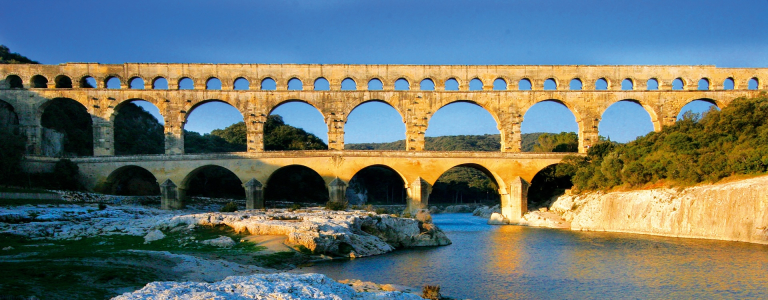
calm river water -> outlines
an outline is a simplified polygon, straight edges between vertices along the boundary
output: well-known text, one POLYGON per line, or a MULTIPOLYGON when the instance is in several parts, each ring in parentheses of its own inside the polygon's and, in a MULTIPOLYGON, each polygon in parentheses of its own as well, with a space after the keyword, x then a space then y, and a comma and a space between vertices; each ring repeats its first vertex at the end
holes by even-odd
POLYGON ((455 298, 486 299, 686 299, 694 298, 736 299, 755 298, 768 299, 768 246, 744 243, 691 239, 684 239, 613 233, 581 232, 513 226, 486 226, 486 220, 466 214, 442 214, 433 216, 435 223, 447 233, 453 244, 449 246, 423 249, 403 250, 381 256, 345 261, 335 261, 302 268, 302 271, 324 273, 335 279, 358 279, 380 283, 392 283, 418 287, 428 284, 441 286, 441 294, 455 298))

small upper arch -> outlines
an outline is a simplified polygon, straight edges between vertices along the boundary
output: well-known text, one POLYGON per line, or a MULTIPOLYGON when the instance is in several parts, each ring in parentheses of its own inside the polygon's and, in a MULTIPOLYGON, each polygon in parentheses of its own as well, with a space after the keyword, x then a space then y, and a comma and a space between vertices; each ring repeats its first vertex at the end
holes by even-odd
POLYGON ((350 77, 348 77, 341 81, 341 87, 340 87, 342 91, 353 91, 357 90, 357 85, 356 80, 350 77))
POLYGON ((595 81, 595 90, 608 90, 610 85, 610 83, 608 79, 604 77, 601 77, 595 81))
POLYGON ((572 90, 582 90, 583 88, 583 84, 580 78, 573 78, 569 83, 569 89, 572 90))
POLYGON ((747 89, 752 90, 758 90, 760 87, 760 82, 758 78, 756 77, 752 77, 747 83, 747 89))
POLYGON ((121 88, 122 78, 117 75, 113 74, 111 74, 106 77, 105 78, 103 82, 104 86, 105 87, 109 89, 119 89, 121 88))
POLYGON ((554 77, 550 77, 544 81, 543 88, 545 90, 557 90, 559 85, 557 79, 554 77))
POLYGON ((625 78, 622 82, 621 86, 621 90, 634 90, 635 88, 635 83, 634 79, 630 78, 625 78))
POLYGON ((394 90, 401 91, 406 91, 410 90, 410 82, 407 78, 403 77, 399 77, 394 83, 394 90))
POLYGON ((686 85, 686 83, 684 79, 680 77, 678 77, 672 81, 672 90, 684 90, 686 85))
POLYGON ((435 89, 435 85, 434 81, 430 78, 424 78, 420 83, 420 90, 423 91, 434 91, 435 89))
POLYGON ((328 80, 326 78, 322 77, 318 77, 314 82, 313 90, 318 91, 329 91, 330 89, 330 84, 328 80))
POLYGON ((444 90, 447 91, 459 91, 460 84, 458 80, 457 79, 452 77, 444 81, 444 90))
POLYGON ((168 88, 168 81, 164 77, 158 76, 159 77, 155 77, 152 82, 152 89, 162 89, 167 90, 168 88))
POLYGON ((383 90, 383 82, 378 78, 370 78, 372 79, 368 80, 367 90, 372 91, 379 91, 383 90))
POLYGON ((55 78, 55 88, 73 88, 72 82, 70 78, 71 77, 69 77, 65 75, 60 75, 56 77, 55 78))
POLYGON ((722 89, 725 90, 734 90, 735 88, 735 82, 733 79, 733 77, 727 77, 723 82, 722 89))
POLYGON ((276 90, 276 82, 273 78, 269 77, 264 77, 261 81, 260 89, 263 90, 269 90, 273 91, 276 90))
POLYGON ((500 78, 496 78, 493 82, 493 90, 498 91, 503 91, 508 89, 507 79, 506 81, 504 78, 498 77, 500 78))
POLYGON ((705 78, 701 78, 698 82, 698 90, 710 90, 710 81, 708 78, 704 77, 705 78))
POLYGON ((144 79, 138 76, 134 76, 129 79, 129 88, 132 89, 144 89, 144 85, 145 81, 144 79))
POLYGON ((95 79, 91 76, 89 75, 85 75, 80 79, 79 83, 79 87, 82 88, 97 88, 97 83, 95 79))
POLYGON ((476 77, 472 79, 471 79, 469 83, 469 90, 472 91, 482 91, 484 87, 484 84, 481 79, 480 79, 476 77))
POLYGON ((5 79, 6 83, 10 89, 23 89, 23 83, 22 78, 17 75, 13 74, 9 74, 5 79))
POLYGON ((221 80, 216 77, 209 77, 206 81, 206 90, 220 90, 222 89, 222 85, 221 80))
POLYGON ((287 90, 289 90, 298 91, 303 90, 303 83, 299 78, 294 76, 295 77, 293 77, 287 81, 287 90))
POLYGON ((41 75, 35 75, 31 77, 31 87, 34 88, 47 88, 48 80, 47 78, 41 75))
POLYGON ((178 89, 181 90, 192 90, 195 88, 194 81, 189 77, 184 76, 186 77, 181 77, 178 81, 178 89))
POLYGON ((233 82, 233 90, 250 90, 250 82, 247 78, 243 76, 238 76, 233 82))
POLYGON ((529 91, 533 89, 533 86, 531 80, 528 78, 523 78, 519 81, 518 86, 518 90, 525 90, 529 91))

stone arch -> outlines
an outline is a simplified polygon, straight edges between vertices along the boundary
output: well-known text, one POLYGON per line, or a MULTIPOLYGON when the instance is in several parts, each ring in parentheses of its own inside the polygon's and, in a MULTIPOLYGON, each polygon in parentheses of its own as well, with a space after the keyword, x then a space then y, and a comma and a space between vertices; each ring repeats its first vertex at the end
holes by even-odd
POLYGON ((690 104, 696 101, 701 101, 706 102, 715 106, 716 108, 721 109, 725 106, 725 104, 721 102, 711 98, 697 98, 693 99, 686 99, 685 101, 681 101, 679 104, 674 107, 675 115, 675 119, 677 119, 683 111, 686 105, 690 104))
POLYGON ((79 88, 98 88, 98 85, 96 79, 89 75, 85 75, 83 76, 82 76, 79 82, 79 88))
POLYGON ((45 156, 56 156, 67 155, 72 152, 78 156, 94 156, 94 134, 93 125, 95 117, 84 100, 64 97, 56 97, 44 102, 37 108, 37 117, 40 127, 53 130, 49 131, 43 130, 40 146, 41 153, 45 156), (48 109, 55 104, 58 109, 72 109, 68 111, 59 112, 64 116, 54 115, 56 116, 49 115, 57 112, 51 112, 48 109), (77 103, 77 106, 70 106, 63 104, 64 102, 71 103, 77 103), (70 127, 62 125, 62 122, 74 126, 70 127), (62 132, 54 135, 54 131, 62 132), (66 121, 61 118, 67 118, 66 121), (54 121, 50 118, 52 118, 58 121, 54 121))
POLYGON ((435 85, 434 80, 430 79, 432 78, 427 77, 420 81, 419 88, 420 91, 434 91, 435 89, 435 85))
POLYGON ((472 91, 482 91, 484 88, 484 83, 480 78, 476 77, 472 79, 471 79, 469 83, 469 90, 472 91))
POLYGON ((208 90, 222 90, 223 86, 222 87, 222 82, 219 78, 211 76, 207 79, 206 80, 205 85, 205 89, 208 90))
POLYGON ((138 76, 134 76, 129 79, 128 84, 129 89, 144 89, 145 87, 145 82, 144 78, 138 76), (140 85, 137 85, 140 87, 134 87, 134 82, 138 80, 140 80, 140 85))
POLYGON ((64 75, 59 75, 57 76, 56 76, 54 81, 55 83, 55 88, 73 88, 72 80, 68 76, 64 75))
POLYGON ((193 90, 196 88, 195 85, 195 81, 191 77, 185 76, 181 76, 183 77, 179 77, 177 81, 177 89, 180 90, 193 90), (184 88, 183 89, 182 84, 188 82, 192 85, 191 88, 184 88))
POLYGON ((646 83, 646 90, 659 90, 662 88, 661 81, 657 80, 659 79, 654 77, 653 78, 649 78, 646 83))
POLYGON ((432 117, 441 109, 449 105, 456 103, 468 103, 476 105, 482 108, 488 112, 492 117, 495 122, 496 122, 497 128, 501 128, 501 122, 496 110, 489 106, 488 103, 477 101, 465 99, 453 99, 439 104, 439 106, 435 109, 433 114, 430 115, 427 121, 427 126, 428 124, 427 131, 429 128, 429 123, 432 117))
MULTIPOLYGON (((229 101, 221 99, 207 99, 194 102, 190 103, 186 105, 182 129, 187 123, 189 115, 196 109, 200 106, 207 103, 216 102, 224 103, 229 105, 237 109, 241 116, 245 119, 245 115, 242 109, 233 103, 229 101)), ((157 106, 157 103, 151 102, 152 103, 157 106)))
POLYGON ((621 85, 621 90, 635 90, 636 86, 636 81, 632 78, 626 78, 622 80, 621 85))
MULTIPOLYGON (((647 103, 639 99, 634 99, 629 98, 625 99, 621 99, 610 103, 606 103, 606 107, 601 107, 600 116, 600 121, 597 125, 599 131, 604 132, 605 130, 600 131, 600 128, 606 120, 605 114, 610 108, 616 104, 623 102, 624 103, 633 103, 640 106, 647 114, 652 127, 651 131, 661 131, 663 124, 663 122, 655 110, 647 103)), ((640 124, 636 123, 633 126, 634 130, 640 128, 640 124)), ((629 116, 624 117, 628 120, 632 117, 629 116)), ((615 135, 613 138, 615 139, 615 135)))
MULTIPOLYGON (((150 103, 158 109, 162 114, 161 105, 162 101, 159 101, 152 97, 148 97, 146 96, 141 98, 131 97, 123 99, 116 103, 113 108, 108 109, 106 114, 109 120, 113 122, 115 117, 120 109, 125 105, 134 101, 144 101, 150 103)), ((162 115, 163 119, 165 119, 166 115, 162 115)), ((160 120, 163 121, 165 120, 160 120)))
POLYGON ((313 90, 318 91, 329 91, 330 89, 330 83, 326 78, 322 77, 319 77, 314 80, 313 86, 313 90))
POLYGON ((9 74, 6 78, 5 80, 8 88, 11 89, 23 89, 23 82, 21 78, 17 75, 13 74, 9 74))
POLYGON ((609 79, 605 77, 600 77, 602 78, 599 78, 595 81, 594 90, 610 90, 611 84, 610 80, 609 79), (602 87, 600 86, 604 84, 605 84, 605 88, 602 87))
POLYGON ((746 89, 753 90, 759 90, 761 87, 761 81, 756 77, 751 77, 748 81, 747 79, 746 89))
POLYGON ((152 89, 168 89, 168 80, 165 78, 161 76, 156 76, 158 77, 153 78, 151 83, 152 87, 152 89), (165 86, 165 88, 162 88, 163 82, 165 86))
POLYGON ((34 75, 33 77, 32 75, 30 82, 30 86, 33 88, 47 88, 48 80, 47 78, 41 75, 34 75))
POLYGON ((520 79, 518 83, 518 90, 523 90, 530 91, 535 89, 533 83, 530 78, 525 77, 525 78, 520 79))
POLYGON ((461 82, 456 77, 452 77, 447 79, 443 82, 443 86, 444 90, 449 91, 459 91, 461 86, 461 82), (455 86, 454 88, 454 84, 455 82, 455 86))
POLYGON ((227 177, 217 177, 215 178, 224 184, 218 184, 215 182, 210 182, 206 184, 216 185, 220 190, 216 192, 223 194, 227 194, 233 196, 245 198, 245 191, 242 185, 243 184, 242 180, 235 172, 224 166, 217 164, 207 164, 195 168, 186 175, 179 185, 179 190, 183 190, 186 198, 192 193, 200 192, 205 193, 210 193, 209 187, 204 185, 190 185, 197 180, 198 175, 204 174, 201 172, 221 172, 215 175, 223 175, 227 177), (221 179, 229 179, 228 181, 224 181, 221 179), (221 190, 226 190, 226 192, 222 192, 221 190))
POLYGON ((502 91, 506 91, 508 88, 508 82, 505 78, 499 77, 495 79, 492 84, 492 89, 495 90, 502 91))
POLYGON ((322 116, 324 121, 328 118, 325 112, 319 107, 314 103, 306 100, 300 99, 296 99, 290 98, 292 99, 286 99, 280 100, 269 106, 267 112, 266 116, 271 115, 274 110, 280 106, 289 103, 295 102, 304 103, 309 105, 315 108, 322 116))
POLYGON ((0 100, 0 134, 6 134, 9 132, 15 132, 19 124, 19 119, 18 114, 12 104, 2 100, 0 100))
MULTIPOLYGON (((347 191, 347 201, 352 202, 351 196, 354 196, 354 192, 356 181, 360 180, 357 176, 370 168, 380 168, 388 170, 395 174, 396 178, 399 179, 399 187, 394 188, 389 185, 388 190, 391 188, 395 190, 401 192, 397 195, 392 194, 393 201, 395 198, 402 199, 402 201, 397 201, 397 203, 406 203, 407 199, 407 178, 400 172, 393 167, 387 164, 377 163, 378 164, 373 164, 359 167, 352 170, 352 175, 349 179, 347 191)), ((380 179, 385 181, 385 178, 380 179)))
POLYGON ((393 90, 400 91, 409 91, 412 89, 411 84, 413 81, 405 77, 400 77, 394 81, 393 84, 393 90), (402 87, 403 84, 405 84, 405 88, 402 87), (398 88, 398 85, 400 85, 400 88, 398 88))
POLYGON ((250 85, 251 81, 244 76, 238 76, 233 80, 232 85, 232 89, 235 90, 250 90, 250 85), (238 88, 238 86, 243 86, 244 84, 245 88, 238 88))
POLYGON ((359 102, 355 104, 349 109, 345 111, 345 121, 346 123, 346 118, 348 118, 351 113, 358 107, 366 103, 373 102, 377 102, 386 104, 394 109, 400 115, 401 119, 401 120, 404 124, 406 120, 405 118, 405 114, 394 104, 382 99, 368 99, 359 102))
POLYGON ((569 83, 569 89, 572 90, 583 90, 583 83, 581 79, 577 77, 572 79, 571 79, 569 83))
POLYGON ((297 76, 292 76, 286 83, 287 90, 299 91, 303 90, 304 86, 303 81, 297 76))
POLYGON ((340 85, 340 90, 345 91, 355 91, 358 89, 357 84, 358 81, 354 79, 354 78, 350 76, 343 79, 340 85))
POLYGON ((556 163, 552 164, 549 164, 538 170, 531 180, 528 192, 528 199, 527 207, 530 209, 536 209, 546 205, 547 201, 553 197, 564 194, 565 190, 571 188, 573 184, 570 176, 565 176, 559 177, 555 176, 555 168, 561 163, 556 163))
POLYGON ((678 77, 674 79, 673 78, 671 88, 672 86, 672 90, 685 90, 688 85, 685 79, 681 77, 678 77), (678 83, 680 85, 679 88, 677 87, 678 83))
POLYGON ((112 124, 113 142, 112 146, 115 155, 131 155, 160 154, 164 154, 164 131, 165 117, 160 110, 155 99, 131 98, 120 102, 107 112, 109 120, 112 124), (126 107, 129 103, 133 103, 141 109, 145 110, 157 119, 158 127, 151 127, 152 123, 141 123, 144 130, 139 132, 131 131, 126 123, 132 119, 126 119, 124 114, 121 118, 119 112, 128 113, 122 109, 131 109, 136 111, 131 116, 141 115, 142 113, 132 107, 126 107), (138 101, 145 102, 151 104, 157 111, 159 118, 152 111, 152 109, 146 109, 140 105, 135 103, 138 101), (141 144, 134 143, 137 140, 141 140, 141 144))
POLYGON ((367 81, 366 90, 373 91, 379 91, 384 89, 384 84, 382 80, 378 78, 374 77, 372 78, 371 78, 367 81), (377 85, 373 87, 377 87, 378 86, 380 88, 376 88, 372 89, 372 84, 377 85))
POLYGON ((123 80, 120 76, 114 74, 110 74, 105 77, 103 81, 103 85, 105 88, 109 88, 109 81, 116 78, 118 86, 116 89, 118 89, 122 88, 122 84, 123 80))
MULTIPOLYGON (((500 201, 498 194, 506 193, 507 188, 501 176, 487 167, 483 165, 476 163, 459 163, 461 164, 452 165, 436 170, 434 178, 427 181, 433 188, 434 193, 434 188, 438 183, 439 179, 444 175, 451 170, 455 168, 470 168, 478 171, 484 174, 496 187, 495 191, 498 195, 494 195, 495 201, 500 201)), ((431 195, 430 199, 434 200, 431 195)))
POLYGON ((711 88, 711 81, 710 79, 706 77, 702 77, 698 82, 697 90, 710 90, 711 88))
POLYGON ((106 194, 134 196, 140 196, 159 195, 161 190, 157 181, 157 176, 150 171, 138 165, 125 165, 114 170, 110 173, 105 181, 96 188, 96 190, 106 194))
POLYGON ((277 168, 271 172, 265 181, 264 186, 264 195, 265 201, 285 200, 307 202, 318 201, 322 203, 328 200, 329 196, 328 180, 325 178, 316 170, 309 166, 301 164, 290 164, 277 168), (294 180, 297 178, 291 178, 284 173, 291 172, 300 172, 311 178, 302 178, 305 180, 294 180), (305 196, 305 199, 284 199, 291 193, 303 195, 310 195, 309 197, 305 196))
POLYGON ((542 87, 542 90, 556 90, 560 89, 560 87, 559 80, 555 77, 548 77, 544 82, 542 87), (553 84, 555 85, 551 88, 548 88, 547 86, 549 82, 549 84, 553 84))
POLYGON ((734 90, 736 86, 735 83, 735 81, 732 76, 731 78, 730 76, 724 80, 722 85, 722 89, 725 90, 734 90))
POLYGON ((582 117, 579 111, 574 104, 560 99, 552 98, 542 98, 540 99, 536 99, 527 106, 522 106, 520 110, 523 116, 535 105, 539 103, 548 101, 557 103, 562 105, 566 107, 574 116, 578 124, 582 117))
POLYGON ((259 81, 259 89, 262 90, 276 90, 277 88, 277 81, 272 77, 268 76, 263 78, 259 81), (265 89, 265 85, 266 83, 267 87, 265 89))

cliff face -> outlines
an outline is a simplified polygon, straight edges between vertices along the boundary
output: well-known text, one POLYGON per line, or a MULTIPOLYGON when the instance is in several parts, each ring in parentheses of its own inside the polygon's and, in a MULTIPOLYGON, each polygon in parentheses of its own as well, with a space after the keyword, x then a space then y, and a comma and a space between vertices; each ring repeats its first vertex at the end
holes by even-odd
POLYGON ((571 221, 571 230, 608 231, 638 233, 680 237, 716 239, 768 244, 768 176, 755 178, 734 182, 693 187, 682 189, 662 189, 604 193, 592 193, 575 196, 562 196, 552 205, 551 210, 561 214, 566 221, 571 221))

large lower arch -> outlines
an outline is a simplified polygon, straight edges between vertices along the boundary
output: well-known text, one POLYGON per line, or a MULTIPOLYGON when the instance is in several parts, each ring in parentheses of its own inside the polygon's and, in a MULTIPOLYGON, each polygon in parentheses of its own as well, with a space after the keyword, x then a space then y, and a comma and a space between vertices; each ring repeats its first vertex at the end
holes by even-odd
POLYGON ((318 203, 324 203, 328 201, 329 197, 329 192, 324 179, 314 170, 308 167, 301 165, 294 164, 279 168, 272 173, 266 183, 264 189, 265 205, 274 207, 285 202, 318 203))
POLYGON ((112 120, 114 128, 114 150, 116 155, 157 154, 164 154, 164 120, 157 107, 152 103, 142 99, 131 99, 122 102, 115 108, 112 116, 112 120))
POLYGON ((208 153, 231 152, 241 152, 246 151, 245 137, 230 137, 226 132, 232 131, 245 133, 246 132, 243 114, 238 108, 225 101, 217 99, 209 99, 194 104, 187 112, 183 125, 184 143, 184 148, 186 153, 208 153))
POLYGON ((185 201, 192 197, 226 198, 227 199, 245 199, 245 191, 242 185, 243 183, 234 172, 224 167, 217 165, 205 165, 192 170, 184 179, 179 187, 180 195, 185 201))
POLYGON ((401 112, 394 107, 390 103, 380 100, 368 100, 357 105, 347 114, 347 118, 345 126, 345 149, 370 150, 375 150, 375 148, 367 147, 359 147, 355 145, 348 145, 358 143, 387 143, 399 140, 405 140, 405 134, 406 130, 404 117, 401 112))
POLYGON ((536 209, 542 207, 548 207, 559 196, 565 193, 565 189, 570 189, 573 185, 572 181, 570 176, 557 174, 557 168, 558 164, 552 164, 539 171, 531 180, 527 195, 527 207, 530 209, 536 209))
POLYGON ((41 105, 38 112, 40 115, 40 124, 43 128, 41 135, 41 155, 46 156, 60 157, 63 156, 93 156, 94 152, 93 129, 93 120, 86 107, 78 101, 68 98, 54 98, 41 105))
POLYGON ((578 141, 579 125, 577 121, 576 116, 573 112, 566 104, 558 100, 551 99, 537 102, 526 110, 521 125, 522 141, 521 150, 524 152, 578 152, 578 141))
POLYGON ((266 126, 264 126, 264 150, 322 150, 328 148, 327 143, 329 139, 329 126, 326 122, 325 117, 320 109, 308 102, 301 100, 292 99, 283 101, 272 107, 269 112, 266 126))
POLYGON ((453 203, 453 204, 486 202, 491 205, 498 204, 499 200, 500 180, 495 174, 482 165, 471 163, 455 165, 444 171, 437 180, 433 183, 430 198, 430 203, 453 203))
POLYGON ((679 109, 676 120, 682 120, 687 112, 690 112, 696 114, 698 118, 704 115, 704 114, 712 109, 721 109, 720 105, 715 100, 706 98, 702 98, 689 101, 679 109))
POLYGON ((19 119, 17 114, 14 108, 10 103, 0 100, 0 134, 16 133, 19 123, 19 119))
POLYGON ((398 172, 389 166, 380 164, 368 166, 357 171, 349 182, 346 192, 346 199, 351 204, 384 204, 388 205, 395 204, 405 204, 407 193, 405 182, 405 178, 398 172))
POLYGON ((151 172, 139 166, 133 165, 127 165, 114 170, 107 178, 105 182, 96 189, 103 193, 115 195, 139 196, 160 195, 160 188, 156 178, 151 172))
POLYGON ((598 128, 600 135, 617 142, 623 143, 631 141, 652 131, 661 129, 661 123, 653 110, 636 100, 630 99, 615 102, 603 111, 598 128))
POLYGON ((474 101, 461 100, 447 103, 435 112, 428 120, 428 126, 425 132, 425 150, 448 151, 501 151, 500 134, 500 124, 497 116, 495 116, 491 110, 474 101), (443 138, 435 139, 443 136, 463 136, 467 138, 481 139, 480 140, 468 143, 455 143, 449 139, 443 138))

